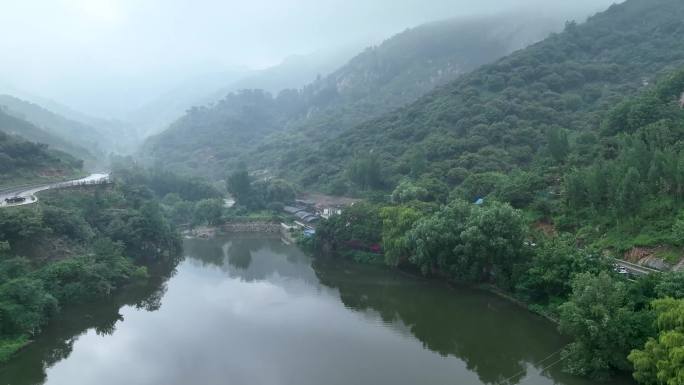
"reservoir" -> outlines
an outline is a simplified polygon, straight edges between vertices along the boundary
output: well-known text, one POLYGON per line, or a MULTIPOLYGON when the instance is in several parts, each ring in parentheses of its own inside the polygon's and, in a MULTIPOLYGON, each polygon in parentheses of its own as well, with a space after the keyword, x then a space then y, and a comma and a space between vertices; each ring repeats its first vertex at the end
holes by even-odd
MULTIPOLYGON (((367 266, 325 257, 311 258, 294 246, 283 244, 279 238, 257 234, 242 234, 206 239, 186 239, 183 259, 174 266, 156 266, 151 283, 126 289, 107 302, 65 308, 33 343, 0 368, 1 385, 103 385, 350 385, 354 384, 393 385, 466 385, 470 384, 589 385, 595 382, 563 374, 559 351, 567 341, 557 333, 555 325, 506 300, 480 290, 460 288, 378 267, 367 266)), ((607 384, 632 384, 631 380, 622 379, 607 384)))

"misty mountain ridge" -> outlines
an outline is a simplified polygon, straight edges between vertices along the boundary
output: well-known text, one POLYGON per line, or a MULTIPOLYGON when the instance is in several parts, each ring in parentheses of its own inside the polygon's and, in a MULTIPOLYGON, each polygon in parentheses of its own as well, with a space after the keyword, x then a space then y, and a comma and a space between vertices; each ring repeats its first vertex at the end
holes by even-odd
POLYGON ((96 152, 101 152, 105 150, 101 146, 101 137, 106 135, 98 129, 70 119, 61 116, 34 103, 22 100, 9 95, 0 95, 0 105, 6 106, 6 112, 28 121, 46 131, 51 132, 82 147, 87 148, 91 151, 96 152))
POLYGON ((315 80, 317 76, 328 74, 352 57, 356 49, 356 45, 352 47, 343 47, 333 50, 328 50, 305 55, 293 55, 284 59, 280 64, 260 70, 251 70, 240 68, 213 74, 207 74, 189 79, 155 99, 136 109, 125 116, 125 120, 137 128, 138 136, 143 139, 162 131, 193 107, 206 105, 218 102, 230 93, 245 89, 262 89, 275 94, 284 89, 293 88, 300 88, 315 80))
MULTIPOLYGON (((53 130, 40 127, 32 122, 27 120, 24 114, 11 109, 0 103, 0 130, 6 134, 12 136, 17 137, 25 141, 42 144, 71 155, 86 162, 88 167, 93 167, 102 159, 101 154, 86 146, 81 145, 53 130)), ((7 96, 2 96, 3 102, 9 100, 7 96)))
MULTIPOLYGON (((438 181, 448 188, 460 185, 468 175, 492 172, 505 173, 534 166, 546 149, 547 134, 566 129, 574 140, 596 143, 601 139, 599 129, 603 115, 627 97, 634 95, 663 75, 684 65, 684 41, 677 36, 684 31, 684 3, 676 0, 629 0, 594 16, 584 24, 569 23, 564 32, 553 35, 543 41, 476 70, 424 96, 414 103, 358 125, 336 137, 305 148, 292 147, 284 158, 266 157, 272 164, 279 165, 278 175, 287 177, 304 185, 339 193, 358 188, 347 178, 356 161, 373 158, 384 172, 383 185, 392 186, 411 175, 438 181)), ((594 159, 581 157, 575 160, 580 163, 594 159)), ((249 154, 255 158, 260 150, 249 154)))
POLYGON ((86 161, 86 169, 99 168, 105 164, 109 153, 122 154, 128 154, 132 152, 137 140, 134 132, 127 126, 115 121, 109 121, 88 117, 65 107, 61 108, 76 119, 63 116, 33 102, 20 99, 10 95, 0 95, 0 105, 6 113, 23 122, 3 129, 9 133, 20 136, 30 141, 48 144, 53 148, 63 151, 86 161))
POLYGON ((304 147, 304 142, 312 146, 323 137, 330 138, 362 121, 376 117, 415 100, 423 94, 467 72, 541 39, 562 27, 562 22, 550 19, 534 22, 524 19, 505 16, 475 18, 467 20, 455 19, 431 23, 407 30, 373 47, 368 48, 340 68, 325 77, 321 77, 299 90, 283 90, 275 97, 266 92, 245 91, 230 95, 225 100, 209 106, 195 108, 164 132, 147 140, 143 152, 149 162, 163 159, 164 164, 178 168, 186 172, 201 172, 219 178, 249 150, 261 145, 271 149, 281 146, 280 151, 285 151, 293 146, 304 147))
POLYGON ((52 178, 70 175, 80 170, 83 165, 83 160, 94 161, 93 157, 85 149, 75 146, 39 129, 30 123, 7 113, 5 108, 0 105, 0 183, 24 183, 44 178, 48 181, 52 178), (53 142, 55 146, 48 146, 49 142, 53 142), (77 157, 66 153, 76 153, 77 157), (28 136, 31 140, 25 140, 28 136))
MULTIPOLYGON (((91 116, 44 97, 28 93, 6 84, 0 84, 0 94, 4 94, 6 104, 13 104, 13 111, 49 132, 51 125, 39 120, 32 120, 33 114, 27 111, 28 106, 19 107, 19 100, 33 105, 34 111, 43 110, 39 115, 56 115, 58 128, 63 127, 69 130, 69 125, 74 127, 87 126, 88 130, 82 131, 90 141, 84 144, 83 138, 75 138, 67 133, 62 139, 73 140, 76 145, 90 148, 91 152, 130 154, 141 144, 144 139, 163 130, 194 106, 214 103, 224 98, 226 94, 242 89, 262 88, 274 93, 286 88, 299 88, 312 81, 321 74, 327 74, 349 59, 353 55, 356 45, 304 55, 293 55, 285 58, 281 64, 259 70, 250 70, 246 68, 236 68, 191 77, 166 92, 116 119, 108 119, 91 116), (98 132, 98 138, 92 138, 93 132, 98 132), (63 124, 65 119, 71 121, 68 125, 63 124)), ((51 139, 52 144, 57 144, 59 140, 51 139)), ((67 147, 62 146, 66 151, 70 152, 67 147)))
POLYGON ((287 89, 299 89, 313 82, 318 78, 328 75, 349 61, 362 48, 357 44, 352 44, 302 55, 291 55, 287 57, 278 65, 264 69, 252 71, 241 79, 235 82, 228 87, 218 91, 211 98, 210 103, 223 99, 228 93, 246 89, 260 89, 275 94, 287 89))
POLYGON ((53 134, 60 136, 62 140, 69 140, 79 147, 89 147, 89 151, 102 160, 103 156, 112 152, 118 154, 131 154, 142 139, 132 125, 120 120, 94 117, 79 111, 48 98, 26 92, 10 86, 0 84, 0 100, 0 106, 5 105, 16 115, 31 122, 47 131, 54 131, 50 126, 55 125, 56 130, 53 134), (57 133, 61 128, 67 132, 57 133), (79 137, 81 132, 86 139, 79 137), (78 137, 69 136, 73 134, 78 137), (91 146, 94 142, 95 148, 91 146))

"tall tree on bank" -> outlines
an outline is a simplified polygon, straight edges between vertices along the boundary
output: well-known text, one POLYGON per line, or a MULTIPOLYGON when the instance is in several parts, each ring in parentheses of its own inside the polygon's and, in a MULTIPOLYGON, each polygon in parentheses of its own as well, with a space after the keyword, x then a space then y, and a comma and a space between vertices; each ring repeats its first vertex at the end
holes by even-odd
POLYGON ((684 300, 677 300, 669 298, 654 301, 651 306, 658 315, 657 326, 659 332, 657 338, 650 338, 642 349, 632 351, 628 358, 634 366, 634 378, 642 384, 651 385, 684 385, 684 300))
POLYGON ((615 280, 608 272, 602 272, 597 275, 584 273, 577 275, 572 284, 573 290, 569 300, 560 307, 560 331, 575 339, 563 352, 566 370, 573 374, 590 376, 596 378, 605 378, 615 371, 629 371, 631 366, 626 357, 634 347, 642 346, 647 336, 651 334, 651 320, 648 313, 635 311, 634 304, 629 297, 626 283, 615 280))
POLYGON ((239 205, 246 205, 250 198, 251 192, 251 181, 245 165, 241 165, 238 169, 230 174, 227 179, 227 190, 239 205))
POLYGON ((368 155, 358 156, 352 161, 348 171, 348 178, 355 184, 364 190, 369 189, 379 189, 382 185, 382 176, 380 160, 377 154, 371 152, 368 155))

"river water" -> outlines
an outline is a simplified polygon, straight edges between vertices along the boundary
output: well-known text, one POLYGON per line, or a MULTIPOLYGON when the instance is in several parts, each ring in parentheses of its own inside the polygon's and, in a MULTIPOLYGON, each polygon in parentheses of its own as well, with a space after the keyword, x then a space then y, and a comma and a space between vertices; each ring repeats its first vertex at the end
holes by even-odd
MULTIPOLYGON (((185 241, 185 257, 174 271, 162 266, 148 285, 127 289, 108 302, 65 309, 37 339, 0 370, 0 385, 48 384, 53 385, 219 385, 346 385, 351 384, 434 385, 501 384, 536 384, 588 385, 593 382, 562 374, 558 351, 565 342, 551 323, 489 293, 468 289, 453 289, 444 284, 383 269, 324 258, 314 259, 275 238, 255 234, 185 241)), ((626 378, 610 384, 632 384, 626 378)))

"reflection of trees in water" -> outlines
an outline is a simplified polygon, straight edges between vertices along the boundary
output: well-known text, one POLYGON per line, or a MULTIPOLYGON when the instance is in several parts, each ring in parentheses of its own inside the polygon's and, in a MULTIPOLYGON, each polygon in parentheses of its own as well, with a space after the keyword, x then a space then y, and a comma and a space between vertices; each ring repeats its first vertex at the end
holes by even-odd
POLYGON ((239 237, 238 236, 227 238, 220 237, 212 239, 190 239, 185 241, 185 249, 187 254, 194 259, 199 261, 206 265, 211 265, 219 267, 224 267, 226 260, 232 266, 239 269, 248 269, 252 261, 252 257, 251 253, 256 251, 263 246, 263 241, 261 238, 245 237, 246 236, 239 237), (255 242, 256 239, 260 240, 255 242))
POLYGON ((310 266, 310 258, 296 247, 284 244, 279 237, 270 234, 244 233, 210 239, 193 239, 185 241, 185 250, 187 255, 205 265, 218 266, 230 276, 238 278, 248 282, 267 280, 275 274, 282 277, 297 278, 314 284, 317 280, 310 266))
POLYGON ((255 244, 252 242, 246 242, 243 240, 235 240, 227 244, 226 253, 228 257, 228 263, 232 266, 236 268, 244 270, 248 269, 252 261, 252 256, 251 252, 255 244))
POLYGON ((202 262, 203 265, 208 265, 221 267, 224 263, 224 256, 225 258, 223 247, 225 241, 214 239, 205 240, 199 239, 188 239, 184 241, 184 248, 185 254, 195 260, 202 262))
POLYGON ((149 311, 157 311, 161 305, 161 300, 166 290, 166 281, 175 274, 175 268, 179 261, 175 259, 149 267, 151 278, 143 284, 135 284, 122 290, 111 297, 99 302, 72 306, 63 309, 62 313, 55 317, 36 340, 29 345, 7 364, 0 367, 0 383, 16 385, 35 385, 44 383, 46 379, 46 369, 67 358, 73 350, 74 344, 80 336, 92 329, 99 335, 112 335, 116 329, 117 322, 123 321, 123 317, 120 313, 121 308, 125 306, 131 306, 149 311))
POLYGON ((113 335, 116 329, 117 322, 125 320, 119 313, 118 317, 112 319, 107 322, 103 321, 101 325, 96 325, 94 328, 97 335, 102 336, 113 335))
MULTIPOLYGON (((427 348, 443 356, 454 356, 464 361, 468 369, 476 373, 482 382, 490 384, 498 383, 519 372, 510 382, 517 383, 526 375, 526 365, 537 363, 560 348, 561 340, 554 328, 545 321, 522 311, 509 302, 476 290, 449 291, 442 285, 410 279, 388 271, 326 258, 319 258, 314 261, 314 269, 322 284, 339 290, 341 299, 345 306, 356 311, 375 311, 388 324, 400 322, 427 348)), ((560 374, 557 369, 550 374, 555 379, 560 374)))

